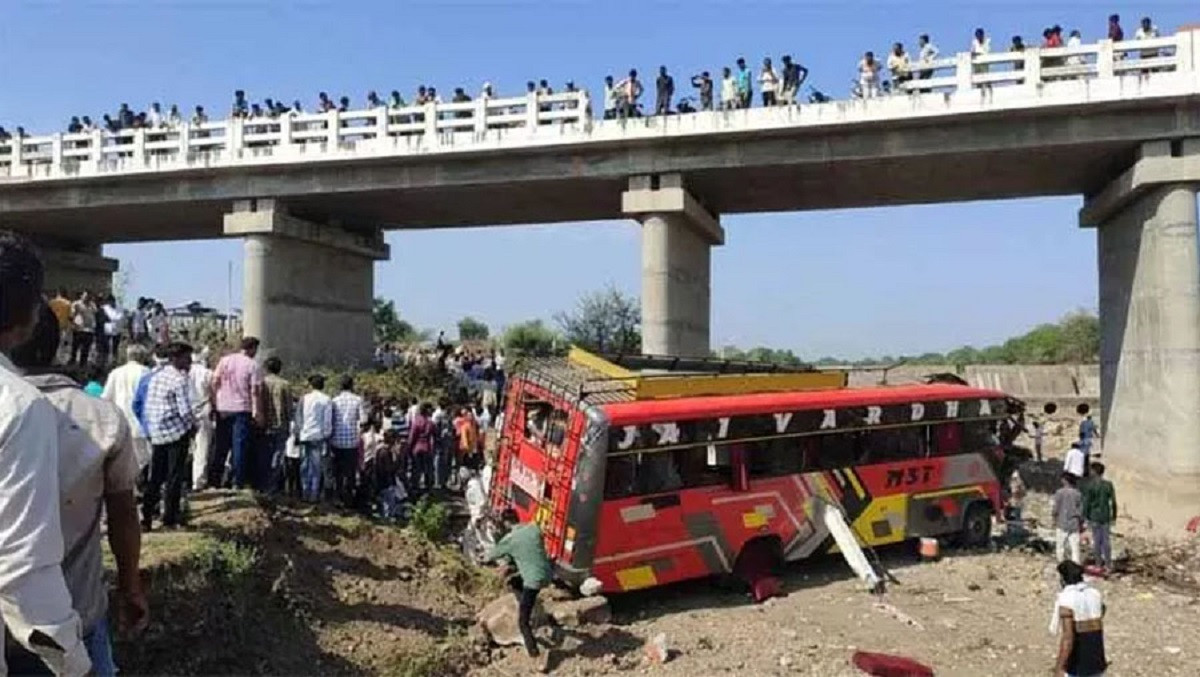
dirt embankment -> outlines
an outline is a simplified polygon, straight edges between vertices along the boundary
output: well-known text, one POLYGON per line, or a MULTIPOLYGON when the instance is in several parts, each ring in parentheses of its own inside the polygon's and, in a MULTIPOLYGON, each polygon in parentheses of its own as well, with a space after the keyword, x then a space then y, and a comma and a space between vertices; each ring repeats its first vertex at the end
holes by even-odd
POLYGON ((117 643, 117 661, 125 674, 337 674, 440 675, 461 674, 483 659, 472 650, 467 634, 476 610, 493 595, 499 583, 487 573, 467 565, 451 547, 436 547, 415 534, 352 517, 256 502, 249 497, 207 496, 192 501, 194 532, 150 533, 146 538, 144 568, 154 620, 145 635, 135 641, 117 643))

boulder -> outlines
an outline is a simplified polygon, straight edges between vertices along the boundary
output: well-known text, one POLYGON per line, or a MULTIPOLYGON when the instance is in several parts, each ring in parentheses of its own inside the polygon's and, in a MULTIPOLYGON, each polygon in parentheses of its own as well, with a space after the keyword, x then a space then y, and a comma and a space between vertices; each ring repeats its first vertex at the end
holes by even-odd
POLYGON ((564 627, 578 627, 584 625, 602 625, 611 622, 611 612, 607 599, 602 596, 591 596, 586 598, 552 602, 547 604, 547 612, 558 624, 564 627))
MULTIPOLYGON (((482 609, 476 616, 477 624, 492 642, 499 646, 511 646, 522 645, 523 641, 518 624, 519 611, 517 598, 511 592, 496 598, 482 609)), ((540 599, 534 608, 531 621, 535 629, 545 622, 546 615, 540 599)))

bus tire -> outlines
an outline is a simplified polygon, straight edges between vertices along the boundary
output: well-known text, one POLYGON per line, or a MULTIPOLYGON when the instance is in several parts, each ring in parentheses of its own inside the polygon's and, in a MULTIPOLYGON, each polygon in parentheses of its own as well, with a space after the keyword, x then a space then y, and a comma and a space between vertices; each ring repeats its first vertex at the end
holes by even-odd
POLYGON ((990 506, 983 502, 976 502, 969 505, 964 515, 960 536, 960 542, 963 547, 970 548, 977 548, 986 546, 991 542, 992 518, 990 506))

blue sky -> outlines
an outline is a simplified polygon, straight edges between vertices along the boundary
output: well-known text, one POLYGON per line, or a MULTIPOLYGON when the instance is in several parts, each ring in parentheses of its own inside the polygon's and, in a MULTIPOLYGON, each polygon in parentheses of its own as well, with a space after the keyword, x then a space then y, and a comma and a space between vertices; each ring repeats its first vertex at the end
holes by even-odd
MULTIPOLYGON (((1034 44, 1046 24, 1080 29, 1088 41, 1102 37, 1108 12, 1119 11, 1130 34, 1142 14, 1151 14, 1164 33, 1200 17, 1194 2, 899 1, 683 2, 551 2, 287 2, 212 0, 205 2, 38 2, 13 0, 0 23, 1 125, 37 134, 58 131, 72 114, 99 116, 126 101, 139 110, 155 101, 227 111, 233 89, 244 88, 252 100, 299 98, 310 107, 321 89, 360 103, 368 90, 413 92, 423 82, 446 92, 461 85, 473 93, 488 80, 503 94, 520 92, 526 80, 548 78, 557 89, 567 80, 597 90, 605 74, 668 65, 681 88, 690 73, 717 70, 742 55, 752 62, 789 53, 811 69, 810 84, 844 97, 862 50, 884 53, 894 40, 913 46, 917 34, 928 31, 944 54, 965 50, 974 27, 982 25, 999 45, 1018 33, 1034 44)), ((1096 302, 1095 236, 1075 225, 1080 197, 828 212, 723 216, 728 241, 713 256, 713 345, 788 347, 807 357, 911 353, 993 342, 1096 302)), ((449 328, 464 314, 480 317, 496 328, 570 307, 581 293, 610 284, 637 295, 639 287, 639 233, 632 221, 484 229, 391 232, 392 260, 376 267, 376 293, 396 300, 404 316, 419 326, 449 328)), ((241 243, 231 240, 108 246, 130 276, 130 293, 180 302, 196 299, 223 307, 228 294, 228 265, 234 262, 233 304, 240 304, 241 243)))

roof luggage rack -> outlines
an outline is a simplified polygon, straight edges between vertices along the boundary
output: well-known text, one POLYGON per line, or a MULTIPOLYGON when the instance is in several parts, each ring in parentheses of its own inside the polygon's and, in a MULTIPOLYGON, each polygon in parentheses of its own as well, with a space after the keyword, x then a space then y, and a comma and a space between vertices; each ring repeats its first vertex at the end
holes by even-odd
POLYGON ((791 366, 760 362, 727 360, 712 358, 684 358, 644 355, 598 355, 573 346, 566 359, 537 360, 529 365, 529 374, 532 379, 563 392, 571 393, 579 401, 593 404, 686 397, 725 396, 758 393, 845 388, 848 381, 848 372, 841 370, 819 370, 809 365, 791 366))

